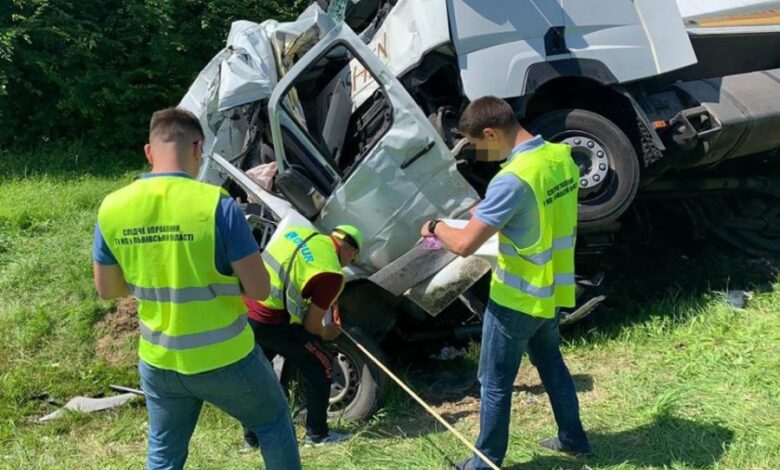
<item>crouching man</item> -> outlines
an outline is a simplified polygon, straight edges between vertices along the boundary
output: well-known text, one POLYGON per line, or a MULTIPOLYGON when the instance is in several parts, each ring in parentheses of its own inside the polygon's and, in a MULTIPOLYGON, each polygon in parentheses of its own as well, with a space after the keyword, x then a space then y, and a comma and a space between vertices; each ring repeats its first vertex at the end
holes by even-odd
MULTIPOLYGON (((339 326, 333 323, 323 324, 323 318, 341 294, 344 284, 342 268, 357 260, 362 242, 362 234, 354 226, 342 225, 335 228, 328 236, 311 229, 300 227, 289 228, 269 245, 262 256, 271 279, 271 295, 264 301, 245 299, 249 312, 249 322, 254 332, 255 338, 269 360, 278 354, 299 370, 302 376, 307 411, 305 445, 322 445, 346 440, 351 436, 330 431, 327 422, 327 413, 333 369, 333 358, 322 342, 331 341, 340 334, 339 326)), ((245 428, 245 440, 248 447, 257 446, 257 439, 253 431, 245 428)))

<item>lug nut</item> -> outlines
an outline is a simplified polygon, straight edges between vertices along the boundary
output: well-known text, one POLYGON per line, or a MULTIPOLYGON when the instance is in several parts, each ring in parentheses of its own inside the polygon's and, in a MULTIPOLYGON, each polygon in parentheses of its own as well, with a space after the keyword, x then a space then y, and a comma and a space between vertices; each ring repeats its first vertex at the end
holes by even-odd
POLYGON ((603 171, 607 169, 607 168, 606 164, 602 163, 599 165, 599 169, 603 171))
POLYGON ((587 179, 581 179, 580 184, 581 187, 586 187, 588 186, 588 182, 587 179))
POLYGON ((593 176, 593 180, 596 182, 599 182, 601 178, 599 174, 593 176))
POLYGON ((574 141, 575 145, 580 145, 581 141, 580 139, 575 139, 574 141))
POLYGON ((590 148, 593 148, 595 145, 593 141, 588 141, 587 145, 589 149, 590 148))
POLYGON ((605 154, 604 153, 603 151, 598 151, 597 154, 598 158, 603 158, 605 154))

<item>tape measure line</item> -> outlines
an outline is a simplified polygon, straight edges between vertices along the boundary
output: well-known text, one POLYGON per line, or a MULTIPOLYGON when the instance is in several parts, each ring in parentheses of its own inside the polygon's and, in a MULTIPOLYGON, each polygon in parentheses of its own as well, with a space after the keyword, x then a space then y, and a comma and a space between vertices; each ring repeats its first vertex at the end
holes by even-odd
POLYGON ((500 468, 496 465, 459 432, 442 417, 429 405, 404 383, 364 347, 349 334, 345 329, 341 328, 342 333, 357 346, 360 351, 364 354, 416 401, 430 414, 440 422, 449 431, 468 447, 473 453, 479 457, 494 470, 500 470, 500 468))

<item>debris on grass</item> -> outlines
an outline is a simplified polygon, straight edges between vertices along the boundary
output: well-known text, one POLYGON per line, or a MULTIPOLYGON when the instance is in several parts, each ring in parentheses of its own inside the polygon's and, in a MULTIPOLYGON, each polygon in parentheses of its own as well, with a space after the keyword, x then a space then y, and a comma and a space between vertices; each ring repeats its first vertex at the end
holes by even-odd
POLYGON ((459 357, 466 357, 466 348, 456 348, 452 346, 445 346, 436 354, 431 355, 430 358, 435 360, 444 361, 453 360, 459 357))
POLYGON ((752 292, 748 292, 743 290, 730 290, 726 293, 729 304, 732 309, 739 310, 743 310, 746 306, 747 303, 752 296, 752 292))
POLYGON ((141 399, 136 393, 126 393, 124 394, 102 398, 93 398, 78 396, 67 402, 65 406, 39 419, 38 422, 43 423, 60 418, 66 415, 70 412, 75 412, 90 413, 115 408, 141 399))

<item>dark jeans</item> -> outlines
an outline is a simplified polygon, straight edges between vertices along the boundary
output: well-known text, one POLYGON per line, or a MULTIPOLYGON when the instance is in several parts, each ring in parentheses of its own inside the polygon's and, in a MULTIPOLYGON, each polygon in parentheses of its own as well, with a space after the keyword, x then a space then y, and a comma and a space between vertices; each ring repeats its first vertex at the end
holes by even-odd
MULTIPOLYGON (((580 419, 578 400, 571 376, 565 364, 559 348, 559 331, 558 318, 542 319, 503 307, 491 301, 486 310, 483 327, 478 377, 481 385, 480 432, 476 447, 500 467, 507 452, 513 385, 518 372, 522 356, 526 350, 531 361, 537 369, 550 401, 558 428, 558 437, 566 449, 581 452, 589 452, 590 447, 580 419)), ((490 468, 475 455, 468 468, 486 469, 490 468)))
MULTIPOLYGON (((255 340, 261 347, 270 362, 277 353, 301 373, 306 404, 306 425, 307 435, 316 436, 323 436, 328 434, 327 413, 333 369, 333 358, 331 354, 324 346, 321 338, 308 332, 299 324, 293 325, 289 324, 271 325, 249 320, 255 335, 255 340)), ((256 445, 256 438, 251 430, 244 428, 245 441, 251 445, 256 445)))
POLYGON ((185 375, 169 370, 159 369, 140 360, 139 366, 142 388, 145 393, 149 422, 147 470, 178 470, 183 468, 188 454, 188 445, 197 422, 204 401, 211 403, 237 419, 259 437, 260 450, 267 470, 295 470, 301 467, 294 429, 285 397, 269 362, 261 356, 259 348, 255 348, 247 357, 233 364, 214 370, 192 375, 185 375))

